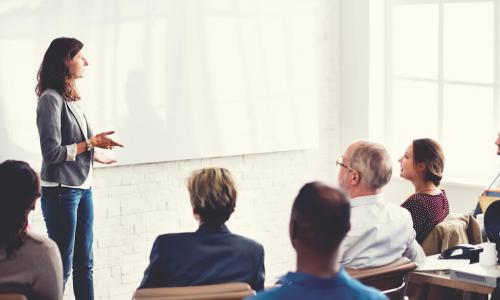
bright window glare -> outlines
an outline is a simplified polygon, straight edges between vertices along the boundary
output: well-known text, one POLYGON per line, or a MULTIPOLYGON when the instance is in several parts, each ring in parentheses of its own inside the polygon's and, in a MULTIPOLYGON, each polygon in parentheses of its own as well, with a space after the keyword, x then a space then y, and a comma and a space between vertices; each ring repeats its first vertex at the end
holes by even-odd
POLYGON ((407 145, 415 138, 425 137, 436 138, 438 126, 438 87, 436 83, 417 82, 405 80, 396 80, 393 84, 391 123, 398 125, 391 127, 392 132, 391 136, 398 137, 393 140, 392 149, 395 153, 403 152, 407 145))
POLYGON ((472 178, 479 178, 483 176, 484 168, 491 163, 491 159, 494 155, 494 151, 491 146, 495 136, 491 133, 492 123, 491 113, 493 110, 492 89, 490 88, 445 84, 444 87, 443 145, 446 154, 447 166, 447 174, 451 176, 457 177, 466 171, 468 176, 472 178), (473 153, 473 155, 464 155, 467 153, 473 153), (464 157, 471 157, 471 159, 464 159, 464 157))
POLYGON ((438 74, 438 5, 434 4, 426 4, 424 5, 404 5, 394 7, 392 11, 392 34, 393 38, 392 49, 393 71, 395 75, 414 77, 420 77, 436 79, 438 74))
POLYGON ((492 83, 493 79, 493 50, 494 24, 493 20, 494 12, 493 3, 486 2, 484 3, 456 3, 444 5, 444 35, 443 40, 444 80, 450 80, 492 83))
POLYGON ((491 1, 484 1, 456 3, 444 3, 440 1, 427 1, 425 5, 418 1, 407 0, 404 4, 389 0, 392 17, 387 20, 389 36, 386 45, 390 50, 387 92, 389 106, 386 111, 390 117, 386 123, 387 142, 394 157, 399 157, 411 140, 424 137, 435 138, 443 147, 446 159, 444 181, 487 185, 498 171, 500 165, 494 142, 500 129, 500 108, 498 96, 498 82, 494 82, 494 74, 500 72, 494 62, 494 37, 499 35, 499 22, 494 20, 495 2, 491 1))

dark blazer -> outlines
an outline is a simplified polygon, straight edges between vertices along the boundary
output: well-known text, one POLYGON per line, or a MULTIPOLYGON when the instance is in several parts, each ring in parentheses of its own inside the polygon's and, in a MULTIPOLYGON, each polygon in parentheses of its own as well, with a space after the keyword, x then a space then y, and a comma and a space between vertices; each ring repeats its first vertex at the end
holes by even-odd
POLYGON ((264 249, 260 244, 250 239, 231 233, 225 225, 221 227, 215 227, 202 224, 196 232, 190 233, 165 234, 157 237, 150 254, 150 263, 146 270, 140 288, 167 287, 201 285, 231 282, 246 282, 255 290, 263 290, 264 282, 264 249))
POLYGON ((93 152, 85 152, 76 156, 76 161, 66 161, 67 154, 66 145, 69 145, 85 141, 86 137, 90 138, 93 134, 91 129, 87 122, 87 133, 82 132, 82 123, 88 121, 84 118, 80 118, 76 111, 73 111, 70 104, 56 91, 52 89, 48 89, 43 92, 38 101, 37 110, 37 118, 36 120, 39 133, 40 142, 43 159, 42 163, 41 178, 46 181, 57 182, 65 185, 76 186, 82 185, 89 173, 93 160, 93 152))

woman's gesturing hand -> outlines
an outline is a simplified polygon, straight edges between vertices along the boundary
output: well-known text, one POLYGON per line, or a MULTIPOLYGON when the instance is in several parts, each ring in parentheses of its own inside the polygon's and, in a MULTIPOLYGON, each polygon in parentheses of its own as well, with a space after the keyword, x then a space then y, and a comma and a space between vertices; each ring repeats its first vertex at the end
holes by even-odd
POLYGON ((95 155, 94 158, 95 161, 99 163, 108 165, 111 164, 115 163, 118 161, 115 159, 105 158, 98 156, 100 155, 95 155))
POLYGON ((115 146, 123 147, 123 145, 115 141, 108 137, 108 135, 110 135, 114 133, 114 131, 106 131, 108 132, 103 132, 96 135, 90 138, 90 142, 92 146, 104 149, 110 149, 115 146))

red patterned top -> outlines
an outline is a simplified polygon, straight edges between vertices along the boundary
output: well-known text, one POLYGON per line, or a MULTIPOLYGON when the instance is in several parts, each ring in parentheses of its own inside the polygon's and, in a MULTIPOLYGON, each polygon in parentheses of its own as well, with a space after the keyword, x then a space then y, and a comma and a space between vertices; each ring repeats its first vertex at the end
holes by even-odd
POLYGON ((423 193, 416 193, 410 196, 401 206, 407 209, 410 213, 412 217, 414 230, 416 231, 416 238, 420 245, 430 232, 438 223, 442 222, 449 213, 449 204, 444 190, 441 189, 442 193, 435 195, 431 195, 423 193))

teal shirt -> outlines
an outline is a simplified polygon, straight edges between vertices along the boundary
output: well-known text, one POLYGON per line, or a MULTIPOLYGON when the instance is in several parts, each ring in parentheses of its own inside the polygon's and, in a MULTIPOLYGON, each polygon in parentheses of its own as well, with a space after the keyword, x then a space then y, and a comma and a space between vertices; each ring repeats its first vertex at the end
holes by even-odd
POLYGON ((357 280, 350 277, 342 267, 335 277, 325 279, 317 277, 308 273, 298 272, 289 272, 280 279, 281 286, 260 292, 255 296, 246 299, 249 300, 276 300, 280 299, 295 300, 313 299, 317 300, 330 299, 350 299, 348 300, 381 299, 385 300, 389 299, 379 291, 371 287, 365 286, 357 280))

